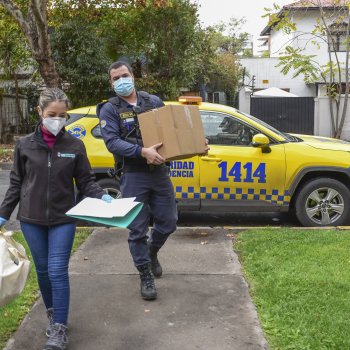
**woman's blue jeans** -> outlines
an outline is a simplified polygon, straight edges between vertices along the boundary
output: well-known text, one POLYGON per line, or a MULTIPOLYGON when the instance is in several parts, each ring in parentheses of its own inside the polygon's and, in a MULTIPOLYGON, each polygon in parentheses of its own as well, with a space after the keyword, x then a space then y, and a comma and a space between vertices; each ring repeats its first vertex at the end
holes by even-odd
POLYGON ((76 224, 72 223, 49 226, 45 226, 21 222, 21 229, 28 244, 33 258, 37 273, 39 286, 46 308, 53 308, 54 312, 53 319, 54 323, 67 324, 69 308, 70 292, 68 270, 70 255, 74 239, 76 224))

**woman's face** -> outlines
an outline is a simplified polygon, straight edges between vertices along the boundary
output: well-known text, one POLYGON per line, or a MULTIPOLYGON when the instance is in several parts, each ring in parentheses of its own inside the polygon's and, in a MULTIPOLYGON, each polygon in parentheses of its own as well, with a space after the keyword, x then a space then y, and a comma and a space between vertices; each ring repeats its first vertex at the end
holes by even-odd
POLYGON ((44 110, 42 110, 38 107, 41 118, 50 118, 55 117, 66 118, 67 114, 67 107, 65 102, 61 101, 55 101, 50 103, 49 103, 44 110))

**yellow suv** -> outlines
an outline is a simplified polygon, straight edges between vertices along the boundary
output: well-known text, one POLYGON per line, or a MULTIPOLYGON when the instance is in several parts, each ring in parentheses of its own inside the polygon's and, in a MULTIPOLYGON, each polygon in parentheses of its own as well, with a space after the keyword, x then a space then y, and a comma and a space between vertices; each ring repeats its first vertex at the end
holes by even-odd
MULTIPOLYGON (((323 137, 283 133, 256 118, 224 105, 198 102, 204 128, 210 147, 208 155, 172 161, 170 167, 170 174, 178 202, 179 210, 229 212, 281 212, 286 211, 295 212, 300 223, 305 226, 328 226, 343 225, 347 222, 350 212, 350 143, 344 141, 323 137)), ((120 197, 118 177, 110 177, 114 164, 113 158, 104 145, 95 108, 91 106, 72 110, 65 130, 84 142, 91 165, 101 186, 116 197, 120 197)), ((170 102, 170 104, 189 103, 193 104, 193 100, 182 99, 182 102, 170 102)))

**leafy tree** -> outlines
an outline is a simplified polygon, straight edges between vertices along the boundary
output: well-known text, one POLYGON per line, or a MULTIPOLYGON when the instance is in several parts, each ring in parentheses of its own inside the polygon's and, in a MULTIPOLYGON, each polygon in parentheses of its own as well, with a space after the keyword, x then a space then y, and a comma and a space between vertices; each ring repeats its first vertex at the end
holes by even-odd
MULTIPOLYGON (((349 83, 350 20, 350 15, 349 11, 350 1, 346 0, 335 0, 326 2, 321 0, 306 0, 301 2, 299 6, 304 6, 306 12, 315 7, 319 10, 317 21, 312 32, 308 33, 298 30, 290 15, 290 11, 284 11, 280 16, 269 13, 266 15, 271 17, 270 24, 277 30, 281 30, 287 33, 295 32, 293 40, 287 43, 284 52, 280 58, 280 63, 276 66, 281 67, 282 73, 287 74, 294 69, 294 77, 303 76, 306 83, 314 83, 319 81, 323 81, 327 87, 327 93, 329 100, 333 137, 340 138, 342 133, 347 111, 350 84, 349 83), (327 47, 328 55, 328 61, 324 64, 320 63, 317 57, 317 53, 322 45, 327 47), (294 41, 304 38, 307 43, 304 47, 294 47, 294 41), (309 45, 313 45, 315 54, 308 54, 306 50, 309 49, 309 45), (340 50, 345 56, 345 60, 341 61, 340 50), (340 103, 344 95, 344 104, 340 103)), ((280 9, 276 4, 274 10, 280 9)))
MULTIPOLYGON (((211 52, 209 61, 207 62, 210 66, 205 68, 207 72, 206 84, 213 90, 225 92, 230 103, 234 104, 237 92, 240 84, 239 80, 242 74, 242 69, 239 63, 239 57, 242 56, 244 46, 248 38, 248 34, 244 32, 241 32, 241 26, 245 21, 232 18, 228 24, 222 23, 212 27, 207 28, 206 34, 207 38, 205 42, 207 47, 207 52, 211 52)), ((203 58, 208 60, 208 56, 203 58)))
MULTIPOLYGON (((53 0, 47 5, 39 0, 34 3, 26 7, 24 2, 17 5, 20 12, 19 18, 35 24, 33 35, 42 29, 36 21, 40 21, 36 9, 40 4, 45 11, 41 18, 46 20, 44 25, 50 33, 44 46, 48 51, 45 57, 52 59, 58 80, 52 80, 50 76, 43 74, 42 61, 38 60, 32 46, 28 45, 38 63, 40 72, 48 86, 61 83, 75 105, 93 103, 108 95, 109 84, 106 72, 109 64, 122 57, 132 63, 138 87, 167 99, 175 99, 183 88, 198 88, 210 82, 231 96, 236 89, 239 68, 236 57, 244 38, 234 31, 238 21, 231 23, 229 34, 222 34, 227 30, 228 26, 201 28, 198 18, 198 6, 188 0, 53 0)), ((0 0, 0 4, 12 2, 10 0, 0 0)))
POLYGON ((19 84, 17 75, 22 70, 27 68, 32 64, 31 55, 25 42, 23 42, 23 38, 17 25, 12 18, 8 16, 5 12, 0 9, 0 68, 3 72, 3 78, 6 82, 11 80, 14 82, 17 112, 23 119, 23 112, 21 109, 19 96, 20 92, 19 84))
POLYGON ((107 68, 110 62, 105 55, 104 44, 102 38, 98 36, 96 25, 92 22, 87 22, 86 18, 71 18, 55 28, 52 37, 52 45, 54 58, 57 63, 57 68, 65 88, 69 95, 73 105, 79 105, 94 104, 101 99, 106 97, 108 89, 107 68))
POLYGON ((60 77, 57 71, 55 63, 52 54, 49 25, 49 20, 53 13, 58 14, 61 10, 61 16, 58 16, 62 23, 69 18, 74 17, 78 10, 87 15, 94 16, 99 12, 99 8, 110 7, 118 8, 120 4, 133 1, 117 0, 66 0, 68 1, 60 0, 30 0, 26 2, 22 0, 0 0, 0 6, 5 9, 8 13, 18 24, 23 34, 32 53, 32 56, 37 63, 40 74, 46 86, 51 87, 56 87, 61 85, 60 77))
POLYGON ((60 81, 51 52, 51 48, 48 31, 47 6, 47 0, 30 0, 28 4, 23 1, 15 2, 11 0, 0 0, 0 4, 14 19, 18 24, 26 39, 28 45, 32 53, 33 58, 37 61, 38 65, 39 71, 46 85, 52 87, 59 85, 60 81))
POLYGON ((197 6, 188 0, 170 0, 158 6, 152 1, 146 1, 136 6, 130 6, 120 10, 118 14, 108 11, 103 14, 104 34, 107 39, 107 45, 108 55, 115 60, 122 57, 128 58, 130 62, 134 64, 138 86, 143 89, 160 94, 164 98, 171 99, 177 97, 181 88, 192 86, 195 82, 200 44, 199 39, 201 30, 197 15, 197 6))

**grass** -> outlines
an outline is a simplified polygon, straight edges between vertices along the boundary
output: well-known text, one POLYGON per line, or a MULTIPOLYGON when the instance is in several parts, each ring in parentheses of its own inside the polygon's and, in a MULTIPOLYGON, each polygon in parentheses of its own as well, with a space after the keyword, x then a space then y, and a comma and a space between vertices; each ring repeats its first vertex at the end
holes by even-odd
MULTIPOLYGON (((18 327, 23 319, 30 310, 39 295, 37 281, 34 264, 31 264, 31 270, 25 287, 22 293, 10 303, 3 307, 0 307, 0 349, 3 349, 11 335, 18 327)), ((82 244, 91 232, 91 230, 85 229, 78 229, 76 233, 73 248, 73 252, 82 244)), ((29 249, 21 232, 17 232, 13 236, 15 240, 23 245, 26 249, 28 256, 29 254, 29 249)), ((32 262, 31 256, 29 256, 29 257, 32 262)))
POLYGON ((0 162, 11 162, 13 158, 13 154, 14 148, 13 150, 13 145, 1 144, 0 145, 0 162))
POLYGON ((258 311, 259 317, 271 350, 345 350, 350 348, 350 231, 329 230, 261 229, 241 232, 235 245, 235 249, 239 254, 246 277, 250 286, 250 291, 258 311))

